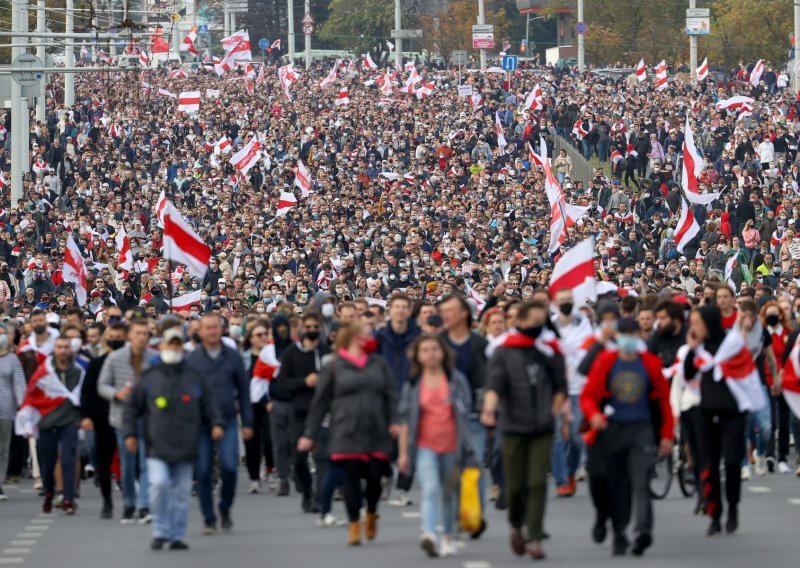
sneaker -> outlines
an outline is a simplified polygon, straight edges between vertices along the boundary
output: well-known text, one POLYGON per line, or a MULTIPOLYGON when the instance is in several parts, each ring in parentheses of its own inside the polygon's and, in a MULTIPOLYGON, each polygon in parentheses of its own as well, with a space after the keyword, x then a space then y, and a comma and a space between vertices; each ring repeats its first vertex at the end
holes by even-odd
POLYGON ((153 521, 153 517, 148 508, 141 508, 138 513, 138 524, 143 525, 149 524, 153 521))
POLYGON ((216 528, 216 522, 214 521, 205 521, 204 523, 203 532, 202 530, 203 535, 211 535, 215 533, 217 529, 216 528))
POLYGON ((541 545, 541 541, 537 540, 533 540, 526 545, 526 549, 527 553, 531 559, 536 560, 542 560, 546 558, 546 555, 541 545))
POLYGON ((60 508, 63 506, 64 498, 62 493, 58 493, 55 497, 53 502, 53 506, 56 508, 60 508))
POLYGON ((221 528, 224 532, 229 533, 232 529, 234 524, 229 513, 221 513, 221 528))
POLYGON ((721 524, 719 519, 712 519, 712 520, 707 530, 706 535, 708 537, 712 537, 720 535, 722 531, 721 524))
POLYGON ((339 527, 343 526, 346 524, 344 520, 339 519, 330 513, 326 513, 317 519, 317 526, 322 528, 339 527))
POLYGON ((420 539, 420 548, 430 557, 437 557, 439 554, 437 549, 437 545, 436 536, 430 533, 423 533, 420 539))
POLYGON ((290 492, 290 487, 288 479, 281 479, 279 482, 279 488, 277 494, 279 496, 288 496, 290 492))
POLYGON ((403 492, 395 498, 388 501, 388 504, 392 506, 401 507, 412 506, 413 503, 408 494, 409 493, 403 492))
POLYGON ((47 513, 48 514, 52 512, 53 506, 53 495, 50 493, 46 493, 43 503, 42 508, 43 513, 47 513))
POLYGON ((510 546, 514 554, 518 556, 522 556, 525 552, 525 541, 520 529, 516 528, 512 528, 510 536, 510 546))
POLYGON ((450 537, 443 537, 439 549, 439 557, 451 557, 456 556, 458 552, 458 548, 450 537))
POLYGON ((136 513, 135 507, 125 506, 123 514, 121 521, 121 524, 135 524, 135 511, 136 513))
POLYGON ((261 484, 261 482, 256 480, 257 481, 251 481, 250 486, 249 492, 252 494, 256 494, 260 492, 261 484))
POLYGON ((630 552, 635 556, 642 556, 647 548, 651 547, 653 540, 651 534, 647 533, 642 533, 637 536, 633 546, 630 552))
POLYGON ((43 483, 41 479, 42 478, 36 478, 33 485, 33 489, 38 491, 43 489, 43 483))
POLYGON ((628 540, 624 534, 617 534, 614 538, 612 553, 613 556, 623 556, 627 553, 627 549, 629 545, 628 540))
POLYGON ((188 544, 182 541, 174 541, 170 543, 169 549, 172 550, 188 550, 189 548, 188 544))
POLYGON ((746 465, 741 468, 741 480, 743 481, 747 481, 751 479, 750 465, 746 465))
POLYGON ((6 494, 3 491, 2 487, 0 485, 0 502, 8 500, 8 498, 6 494))
POLYGON ((786 461, 780 461, 778 464, 778 473, 783 474, 787 474, 791 473, 791 471, 786 461))
POLYGON ((728 534, 734 534, 738 528, 738 511, 734 509, 730 509, 728 515, 728 517, 726 522, 725 529, 728 534))
POLYGON ((167 541, 167 539, 161 538, 156 537, 151 540, 150 546, 151 550, 157 551, 158 550, 162 550, 167 541))
MULTIPOLYGON (((271 473, 268 477, 267 482, 267 487, 269 491, 273 492, 277 491, 280 485, 280 480, 275 473, 271 473)), ((287 488, 288 490, 288 483, 287 488)))
POLYGON ((766 457, 756 454, 755 457, 755 474, 760 477, 766 476, 767 470, 766 457))
POLYGON ((71 516, 75 514, 77 510, 77 505, 72 501, 68 499, 64 499, 62 503, 62 508, 65 515, 71 516))
POLYGON ((113 504, 109 501, 104 501, 100 515, 100 519, 109 519, 113 518, 113 504))
POLYGON ((561 498, 572 497, 574 494, 574 490, 572 490, 568 484, 566 485, 562 485, 557 487, 556 492, 557 497, 561 498))
POLYGON ((607 534, 607 523, 606 519, 598 516, 595 521, 592 531, 592 538, 595 543, 600 544, 604 542, 606 538, 607 534))
POLYGON ((577 469, 575 476, 576 480, 580 482, 584 481, 588 478, 588 474, 586 468, 582 466, 577 469))

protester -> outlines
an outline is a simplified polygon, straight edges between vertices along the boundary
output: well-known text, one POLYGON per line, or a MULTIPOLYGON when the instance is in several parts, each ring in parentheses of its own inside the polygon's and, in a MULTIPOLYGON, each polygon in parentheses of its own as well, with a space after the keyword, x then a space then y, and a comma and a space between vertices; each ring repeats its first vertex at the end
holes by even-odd
MULTIPOLYGON (((8 469, 14 423, 17 411, 22 403, 26 388, 26 384, 24 372, 18 357, 13 352, 13 331, 6 323, 0 323, 0 479, 4 479, 8 469)), ((6 501, 7 497, 0 483, 0 501, 6 501)))
MULTIPOLYGON (((269 430, 269 419, 267 411, 267 397, 263 396, 259 400, 252 402, 253 426, 253 437, 245 443, 246 460, 250 479, 250 493, 259 493, 261 486, 261 468, 262 458, 266 460, 267 468, 273 463, 273 453, 269 430)), ((242 356, 245 372, 252 380, 257 361, 262 349, 271 338, 271 331, 267 325, 261 322, 257 322, 247 330, 242 343, 242 356)))

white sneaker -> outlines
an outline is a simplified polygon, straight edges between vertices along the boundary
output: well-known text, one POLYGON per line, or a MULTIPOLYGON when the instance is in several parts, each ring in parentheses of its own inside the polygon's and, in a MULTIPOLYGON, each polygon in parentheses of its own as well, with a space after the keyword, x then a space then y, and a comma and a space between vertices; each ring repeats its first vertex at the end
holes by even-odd
POLYGON ((767 472, 767 468, 766 457, 756 454, 755 457, 755 472, 757 476, 761 477, 765 476, 767 472))
POLYGON ((434 557, 439 556, 439 553, 437 545, 437 540, 436 536, 430 533, 423 533, 420 539, 420 548, 430 557, 434 557))
POLYGON ((791 473, 791 471, 786 461, 780 461, 778 464, 778 473, 783 474, 787 474, 791 473))
POLYGON ((587 471, 585 467, 581 466, 577 470, 575 475, 576 481, 584 481, 586 480, 588 476, 587 471))
POLYGON ((261 482, 259 481, 251 481, 250 486, 249 492, 252 494, 256 494, 260 492, 261 482))
POLYGON ((407 493, 402 493, 397 497, 388 501, 388 504, 392 506, 402 507, 409 506, 413 505, 413 501, 410 498, 407 493))
POLYGON ((741 479, 742 481, 746 481, 751 479, 751 474, 749 465, 748 465, 741 467, 741 479))
POLYGON ((439 557, 452 557, 457 555, 458 549, 452 539, 448 537, 443 537, 442 540, 439 551, 439 557))
POLYGON ((63 506, 63 502, 64 498, 62 493, 58 493, 55 497, 53 501, 53 507, 57 509, 61 508, 63 506))
POLYGON ((317 519, 317 526, 322 528, 339 527, 343 526, 346 524, 344 520, 339 519, 330 513, 328 513, 317 519))

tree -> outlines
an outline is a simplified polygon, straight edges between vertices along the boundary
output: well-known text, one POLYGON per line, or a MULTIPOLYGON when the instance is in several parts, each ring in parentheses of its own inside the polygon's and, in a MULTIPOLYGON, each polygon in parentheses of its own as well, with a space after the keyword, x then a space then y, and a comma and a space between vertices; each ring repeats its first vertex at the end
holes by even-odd
POLYGON ((770 0, 719 0, 713 4, 711 35, 708 42, 709 60, 723 63, 727 66, 734 66, 740 59, 746 62, 761 59, 774 62, 779 68, 786 59, 790 47, 789 34, 793 28, 793 3, 770 0))
POLYGON ((378 38, 388 38, 394 23, 394 3, 386 0, 332 0, 329 5, 329 18, 322 26, 319 34, 321 39, 329 41, 345 49, 350 49, 357 54, 364 52, 374 47, 378 38))
MULTIPOLYGON (((472 42, 472 26, 476 24, 478 11, 477 3, 472 0, 452 0, 447 8, 432 16, 426 15, 420 17, 421 26, 423 31, 423 46, 428 52, 441 54, 446 57, 454 50, 471 50, 472 42)), ((494 35, 496 43, 501 43, 510 26, 506 11, 501 2, 493 9, 486 9, 486 24, 494 24, 494 35)))

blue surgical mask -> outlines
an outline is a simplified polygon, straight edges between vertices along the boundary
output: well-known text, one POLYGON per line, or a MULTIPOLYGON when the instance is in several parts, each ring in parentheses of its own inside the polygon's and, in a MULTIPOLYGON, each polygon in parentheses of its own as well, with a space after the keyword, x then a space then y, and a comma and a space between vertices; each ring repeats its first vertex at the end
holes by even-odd
POLYGON ((636 335, 617 334, 616 341, 618 347, 621 352, 629 354, 635 353, 637 350, 639 339, 636 335))

